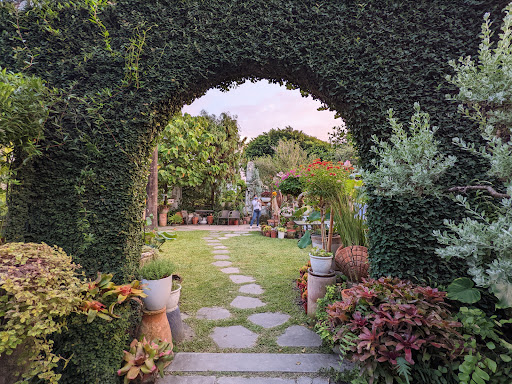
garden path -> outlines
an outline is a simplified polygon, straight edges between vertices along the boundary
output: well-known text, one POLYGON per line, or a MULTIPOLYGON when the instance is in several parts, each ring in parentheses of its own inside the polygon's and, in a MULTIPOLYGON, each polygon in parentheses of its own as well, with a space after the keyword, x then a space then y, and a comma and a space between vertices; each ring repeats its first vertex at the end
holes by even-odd
MULTIPOLYGON (((339 356, 331 354, 311 353, 290 354, 278 353, 198 353, 182 352, 177 354, 167 370, 165 377, 157 379, 157 384, 328 384, 328 379, 317 372, 325 368, 339 368, 339 356)), ((258 297, 265 291, 251 275, 244 275, 240 269, 230 261, 230 249, 222 241, 237 236, 250 236, 248 226, 228 226, 237 228, 233 231, 226 231, 226 226, 208 226, 211 232, 202 238, 212 250, 213 256, 212 266, 218 268, 235 284, 239 286, 237 297, 230 303, 230 307, 240 309, 264 308, 266 304, 258 297)), ((225 327, 215 327, 210 336, 219 348, 228 350, 245 349, 256 346, 259 334, 241 325, 232 325, 225 327)), ((322 341, 317 334, 302 325, 291 325, 276 339, 277 344, 282 347, 319 347, 322 341)), ((247 319, 264 330, 284 324, 291 318, 288 314, 279 312, 262 312, 249 315, 247 319)), ((231 318, 230 308, 214 307, 206 307, 198 310, 194 317, 206 321, 213 321, 231 318)), ((205 229, 205 226, 194 226, 190 225, 177 227, 181 230, 205 229)))

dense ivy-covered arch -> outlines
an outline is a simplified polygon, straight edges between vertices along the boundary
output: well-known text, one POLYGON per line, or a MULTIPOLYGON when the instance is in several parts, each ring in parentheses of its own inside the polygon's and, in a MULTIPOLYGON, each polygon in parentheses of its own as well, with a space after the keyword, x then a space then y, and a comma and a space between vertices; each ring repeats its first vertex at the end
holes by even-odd
MULTIPOLYGON (((418 101, 440 128, 440 138, 447 149, 453 136, 477 137, 457 118, 455 106, 444 101, 444 94, 451 91, 443 82, 448 60, 476 51, 483 12, 491 11, 497 19, 507 0, 420 0, 416 1, 292 0, 116 0, 58 1, 13 13, 13 7, 0 5, 0 65, 10 69, 39 75, 63 94, 47 124, 42 156, 24 165, 18 175, 23 185, 12 192, 7 238, 58 244, 73 255, 91 275, 97 270, 116 272, 125 278, 131 275, 139 257, 147 165, 153 142, 171 114, 212 87, 227 86, 237 81, 261 78, 287 82, 309 92, 342 115, 355 136, 364 162, 368 161, 372 134, 387 137, 386 110, 392 107, 402 120, 412 113, 412 103, 418 101)), ((411 277, 431 269, 433 276, 446 277, 444 267, 431 263, 431 229, 452 213, 449 203, 440 201, 410 201, 405 208, 402 200, 374 199, 370 207, 371 215, 374 272, 411 277)), ((462 183, 479 174, 480 164, 464 153, 457 153, 459 164, 450 174, 450 183, 462 183)))

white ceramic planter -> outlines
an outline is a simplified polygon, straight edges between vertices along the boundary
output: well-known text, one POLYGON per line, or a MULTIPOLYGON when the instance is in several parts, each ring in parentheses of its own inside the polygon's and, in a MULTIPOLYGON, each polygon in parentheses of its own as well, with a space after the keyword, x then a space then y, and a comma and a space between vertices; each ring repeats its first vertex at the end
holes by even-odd
POLYGON ((181 288, 182 288, 180 284, 175 284, 179 287, 171 292, 168 298, 166 305, 166 311, 168 312, 174 310, 178 305, 181 292, 181 288))
POLYGON ((286 232, 278 232, 278 238, 280 239, 284 239, 285 237, 286 232))
POLYGON ((143 289, 144 293, 148 295, 147 297, 142 299, 144 303, 145 308, 150 311, 154 311, 159 310, 165 307, 172 289, 172 275, 163 279, 155 280, 148 280, 142 279, 142 283, 147 285, 143 289))
POLYGON ((309 257, 310 255, 311 268, 313 272, 314 273, 318 275, 328 275, 330 270, 331 270, 333 256, 329 257, 326 257, 314 256, 310 254, 309 257))

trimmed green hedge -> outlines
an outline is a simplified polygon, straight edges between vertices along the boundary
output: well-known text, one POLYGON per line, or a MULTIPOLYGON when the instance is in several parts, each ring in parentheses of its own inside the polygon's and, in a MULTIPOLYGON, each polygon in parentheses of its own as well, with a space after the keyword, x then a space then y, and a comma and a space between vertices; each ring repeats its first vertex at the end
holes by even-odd
POLYGON ((444 217, 448 216, 456 220, 465 217, 465 210, 448 198, 438 199, 431 197, 406 199, 397 197, 393 198, 372 195, 369 201, 368 218, 368 223, 371 228, 369 235, 370 246, 369 253, 372 277, 391 276, 410 280, 416 283, 437 284, 449 284, 454 278, 466 275, 466 263, 459 259, 449 261, 440 258, 435 254, 435 250, 439 245, 433 235, 433 230, 442 227, 444 217))
POLYGON ((87 317, 82 314, 73 314, 67 318, 67 329, 60 334, 54 336, 55 344, 54 352, 62 357, 71 359, 64 369, 61 364, 59 372, 62 376, 58 384, 89 384, 93 383, 104 384, 117 384, 121 382, 116 372, 121 367, 123 356, 123 350, 127 350, 136 333, 132 324, 139 324, 141 319, 139 306, 135 303, 125 303, 115 307, 115 313, 121 317, 110 322, 97 317, 92 323, 87 323, 87 317))
MULTIPOLYGON (((44 77, 50 86, 62 89, 62 96, 47 124, 41 157, 25 165, 18 175, 22 185, 13 189, 9 204, 10 214, 7 238, 60 245, 79 262, 90 277, 99 269, 127 280, 133 276, 140 253, 142 221, 148 160, 156 138, 171 114, 213 87, 226 87, 234 82, 262 78, 298 86, 340 113, 350 128, 359 148, 363 164, 369 163, 372 133, 384 138, 390 134, 385 111, 392 107, 401 121, 408 120, 413 102, 420 102, 422 109, 431 115, 445 150, 452 150, 451 137, 460 136, 470 140, 479 138, 457 114, 455 105, 446 102, 443 94, 455 91, 444 84, 443 75, 449 71, 448 60, 476 52, 482 17, 489 10, 496 21, 508 0, 417 0, 353 1, 279 0, 137 0, 97 1, 102 5, 92 10, 82 1, 55 0, 29 12, 22 11, 16 16, 11 5, 0 4, 0 53, 0 65, 44 77), (96 23, 90 21, 91 15, 97 15, 96 23)), ((374 271, 399 276, 409 275, 411 264, 396 263, 393 257, 402 246, 405 230, 397 230, 411 222, 410 213, 422 218, 423 205, 404 212, 399 202, 370 205, 374 271), (389 211, 397 214, 394 232, 383 232, 389 211)), ((484 178, 481 166, 470 155, 460 152, 458 166, 450 173, 450 186, 474 178, 484 178)), ((424 240, 407 244, 410 259, 426 257, 424 240)), ((424 226, 415 223, 415 237, 427 240, 434 225, 424 226)), ((439 209, 435 216, 437 224, 453 212, 439 209)), ((447 276, 445 272, 438 271, 430 277, 447 276)))

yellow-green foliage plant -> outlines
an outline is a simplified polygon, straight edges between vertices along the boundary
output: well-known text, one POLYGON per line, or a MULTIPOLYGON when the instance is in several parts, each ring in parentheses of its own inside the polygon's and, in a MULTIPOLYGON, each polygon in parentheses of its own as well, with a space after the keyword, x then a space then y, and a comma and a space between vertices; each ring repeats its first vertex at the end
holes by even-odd
POLYGON ((71 313, 80 303, 82 299, 80 294, 83 289, 82 284, 75 272, 78 267, 62 249, 44 244, 24 243, 9 243, 0 247, 0 361, 14 354, 20 363, 10 375, 24 382, 35 377, 52 384, 56 384, 61 376, 53 372, 60 358, 52 353, 52 341, 45 338, 50 334, 60 331, 64 325, 63 318, 71 313))

